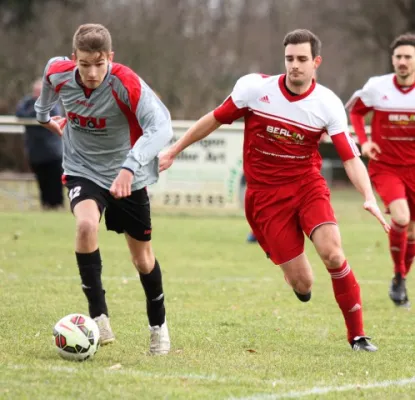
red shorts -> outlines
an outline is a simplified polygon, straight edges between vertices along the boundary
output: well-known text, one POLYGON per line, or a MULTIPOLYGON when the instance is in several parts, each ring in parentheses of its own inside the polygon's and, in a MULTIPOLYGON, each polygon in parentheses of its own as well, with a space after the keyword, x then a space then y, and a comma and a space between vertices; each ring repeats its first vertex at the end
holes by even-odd
POLYGON ((392 201, 399 199, 406 199, 410 210, 411 220, 415 220, 415 167, 393 166, 376 162, 369 162, 369 173, 373 186, 381 198, 387 210, 392 201))
POLYGON ((316 174, 290 184, 285 184, 279 188, 265 189, 253 189, 248 186, 245 199, 245 210, 247 219, 260 245, 275 264, 282 264, 295 258, 304 252, 304 233, 310 238, 315 228, 326 223, 337 223, 330 201, 330 193, 325 180, 321 175, 316 174))

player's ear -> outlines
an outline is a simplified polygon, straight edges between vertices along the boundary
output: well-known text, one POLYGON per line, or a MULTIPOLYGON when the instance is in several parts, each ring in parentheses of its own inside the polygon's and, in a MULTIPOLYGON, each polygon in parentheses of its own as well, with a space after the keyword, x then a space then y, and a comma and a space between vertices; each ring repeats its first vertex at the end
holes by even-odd
POLYGON ((322 62, 322 57, 320 56, 316 56, 314 60, 314 65, 316 70, 321 64, 322 62))
POLYGON ((71 58, 73 62, 76 62, 76 54, 74 53, 72 53, 71 58))
POLYGON ((108 58, 109 62, 112 62, 114 57, 114 52, 112 51, 108 54, 108 58))

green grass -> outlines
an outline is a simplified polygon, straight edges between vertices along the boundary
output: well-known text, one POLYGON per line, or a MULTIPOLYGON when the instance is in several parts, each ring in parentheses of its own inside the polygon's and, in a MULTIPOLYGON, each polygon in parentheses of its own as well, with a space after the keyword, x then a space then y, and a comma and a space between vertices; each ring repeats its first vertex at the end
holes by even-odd
MULTIPOLYGON (((312 302, 301 304, 284 281, 281 271, 266 259, 257 245, 244 243, 248 228, 244 218, 193 217, 154 215, 154 248, 163 270, 172 353, 164 358, 147 356, 149 334, 146 320, 144 295, 129 258, 123 237, 101 230, 100 246, 104 262, 104 280, 113 328, 118 339, 115 344, 100 349, 92 362, 78 363, 65 362, 58 357, 52 344, 52 327, 59 318, 73 312, 87 312, 74 259, 74 220, 70 213, 0 212, 0 399, 224 399, 254 396, 257 400, 278 398, 337 399, 415 399, 415 381, 401 386, 371 387, 380 383, 415 377, 414 344, 415 319, 414 312, 394 308, 387 295, 391 271, 386 236, 374 220, 362 210, 359 196, 350 191, 339 191, 334 194, 334 204, 340 224, 346 254, 361 284, 364 304, 366 330, 380 350, 373 354, 352 352, 346 341, 344 322, 332 294, 330 278, 310 245, 307 250, 316 274, 312 302), (329 393, 310 392, 313 387, 325 388, 329 393), (361 385, 360 389, 347 389, 346 385, 361 385)), ((408 294, 415 293, 414 281, 411 275, 408 280, 408 294)))

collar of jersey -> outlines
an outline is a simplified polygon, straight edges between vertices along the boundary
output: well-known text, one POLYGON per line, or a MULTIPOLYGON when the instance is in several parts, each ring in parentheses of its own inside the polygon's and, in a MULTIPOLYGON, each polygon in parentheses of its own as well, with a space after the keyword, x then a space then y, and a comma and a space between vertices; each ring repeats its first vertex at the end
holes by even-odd
POLYGON ((399 85, 396 75, 393 75, 393 82, 395 86, 401 93, 406 94, 407 94, 412 91, 415 87, 415 83, 410 86, 406 87, 404 90, 401 85, 399 85))
POLYGON ((312 81, 312 83, 310 87, 307 91, 302 94, 294 96, 289 93, 285 87, 284 82, 286 75, 284 74, 280 76, 278 81, 279 87, 284 96, 288 101, 293 102, 301 100, 305 98, 311 94, 315 88, 316 84, 316 82, 314 78, 312 81))

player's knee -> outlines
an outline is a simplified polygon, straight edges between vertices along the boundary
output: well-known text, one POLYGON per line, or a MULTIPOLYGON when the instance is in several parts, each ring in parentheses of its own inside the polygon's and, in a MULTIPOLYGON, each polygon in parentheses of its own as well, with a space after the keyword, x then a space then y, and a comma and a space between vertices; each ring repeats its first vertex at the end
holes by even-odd
POLYGON ((393 221, 400 225, 401 226, 406 226, 408 225, 410 221, 410 217, 409 213, 397 213, 397 214, 393 216, 393 221))
POLYGON ((305 295, 311 292, 313 281, 312 277, 306 277, 292 282, 292 286, 293 288, 297 293, 305 295))
POLYGON ((321 258, 326 266, 329 268, 340 268, 344 262, 345 258, 344 254, 341 248, 336 246, 332 246, 334 247, 327 247, 324 251, 320 253, 321 258))
POLYGON ((99 225, 95 220, 88 218, 82 218, 84 219, 77 220, 76 227, 77 234, 78 238, 83 239, 87 239, 97 235, 99 225))
POLYGON ((307 294, 311 292, 311 290, 313 282, 313 278, 312 274, 300 274, 302 275, 298 275, 287 277, 286 278, 289 283, 296 292, 302 294, 307 294))

